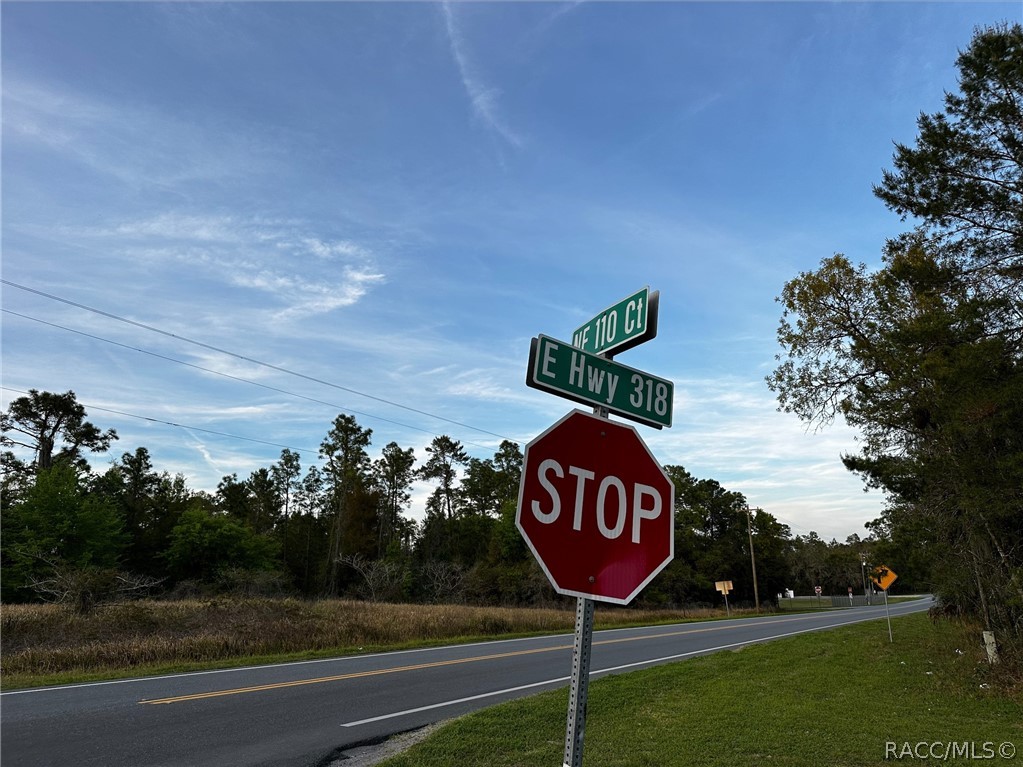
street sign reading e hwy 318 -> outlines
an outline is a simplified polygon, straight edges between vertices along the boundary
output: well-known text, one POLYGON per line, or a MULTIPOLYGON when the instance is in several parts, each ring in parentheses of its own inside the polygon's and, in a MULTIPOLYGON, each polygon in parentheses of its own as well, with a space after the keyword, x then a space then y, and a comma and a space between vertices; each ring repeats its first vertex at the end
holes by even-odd
POLYGON ((577 348, 565 342, 542 335, 532 339, 526 382, 528 386, 555 394, 580 403, 604 408, 623 417, 658 428, 672 426, 673 382, 660 378, 577 348))

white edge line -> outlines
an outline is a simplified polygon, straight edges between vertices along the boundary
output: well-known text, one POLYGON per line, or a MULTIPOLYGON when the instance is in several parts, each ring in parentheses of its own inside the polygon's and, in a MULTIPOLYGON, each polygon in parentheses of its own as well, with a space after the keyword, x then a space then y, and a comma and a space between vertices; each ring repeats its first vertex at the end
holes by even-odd
MULTIPOLYGON (((835 625, 809 628, 761 638, 727 644, 654 659, 649 659, 619 666, 591 671, 590 676, 610 673, 640 666, 656 664, 702 654, 707 654, 726 649, 760 643, 801 634, 823 631, 847 625, 878 619, 882 616, 873 616, 858 618, 835 625)), ((339 726, 349 728, 451 706, 482 699, 538 687, 570 681, 570 677, 562 677, 443 702, 341 724, 339 726)))
POLYGON ((490 692, 477 695, 439 703, 356 721, 344 723, 339 726, 348 728, 426 711, 504 694, 508 694, 527 689, 553 684, 558 684, 570 681, 570 676, 558 678, 490 692))

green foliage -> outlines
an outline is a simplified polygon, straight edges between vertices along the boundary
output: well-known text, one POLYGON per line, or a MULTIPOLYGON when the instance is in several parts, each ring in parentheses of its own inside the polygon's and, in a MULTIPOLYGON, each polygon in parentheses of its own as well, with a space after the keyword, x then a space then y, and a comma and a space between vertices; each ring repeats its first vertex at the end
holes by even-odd
POLYGON ((767 383, 777 392, 781 407, 812 424, 822 425, 839 415, 862 432, 861 453, 843 457, 844 465, 887 494, 889 506, 874 528, 884 538, 885 553, 898 554, 957 612, 979 615, 989 626, 1006 628, 1006 640, 1023 645, 1023 448, 1019 425, 1023 420, 1023 76, 1023 27, 1016 25, 977 31, 969 49, 959 56, 960 94, 947 94, 945 114, 921 115, 916 147, 896 146, 895 167, 874 192, 896 212, 921 218, 918 228, 887 243, 882 267, 874 272, 839 255, 824 260, 818 270, 801 274, 785 286, 780 299, 784 310, 777 337, 785 352, 767 383), (921 556, 933 563, 928 574, 921 556))
MULTIPOLYGON (((911 215, 922 221, 917 233, 949 247, 974 267, 1005 280, 1023 279, 1023 85, 1023 27, 1018 23, 978 31, 967 50, 958 57, 960 93, 946 93, 943 113, 921 114, 917 121, 918 133, 916 147, 896 144, 893 170, 884 172, 883 181, 874 191, 890 208, 904 216, 911 215)), ((905 237, 896 250, 905 250, 905 237)))
POLYGON ((93 492, 110 500, 115 506, 124 522, 124 528, 128 541, 120 565, 127 571, 163 580, 169 576, 162 555, 169 544, 170 533, 182 513, 192 502, 192 494, 186 486, 183 475, 172 477, 165 472, 157 473, 154 469, 148 450, 142 446, 133 453, 126 453, 107 471, 92 482, 93 492))
POLYGON ((699 603, 720 603, 721 597, 715 589, 715 581, 732 580, 735 589, 729 597, 733 604, 741 602, 754 604, 757 591, 762 602, 774 600, 776 594, 783 589, 788 579, 787 555, 790 535, 789 529, 763 510, 749 510, 743 494, 728 491, 714 480, 698 480, 679 465, 664 467, 675 487, 675 558, 641 595, 640 599, 649 604, 680 605, 699 603), (750 548, 751 527, 757 571, 757 589, 754 589, 750 548))
POLYGON ((469 458, 461 443, 444 435, 435 438, 426 449, 429 456, 418 472, 419 478, 426 480, 434 480, 438 482, 437 502, 439 513, 449 519, 454 517, 457 510, 456 480, 458 467, 469 463, 469 458))
POLYGON ((523 457, 516 443, 504 439, 493 459, 480 460, 475 458, 468 459, 467 467, 459 489, 459 505, 466 513, 498 516, 504 506, 517 500, 523 457))
POLYGON ((57 394, 30 389, 28 395, 12 400, 7 412, 0 414, 0 446, 17 446, 31 450, 33 454, 31 467, 34 472, 50 469, 55 463, 78 463, 80 468, 87 468, 81 456, 83 450, 103 452, 117 436, 113 429, 103 432, 85 419, 85 409, 77 400, 73 391, 57 394))
POLYGON ((62 462, 38 472, 35 482, 21 501, 4 511, 2 522, 4 575, 2 583, 4 600, 30 597, 33 584, 50 576, 56 567, 85 568, 112 568, 117 565, 125 542, 122 519, 108 499, 83 489, 74 467, 62 462))
POLYGON ((410 503, 411 495, 410 489, 415 475, 414 469, 415 459, 413 448, 403 449, 393 441, 383 448, 381 458, 374 463, 375 480, 380 492, 381 503, 379 524, 378 551, 382 553, 390 548, 392 543, 397 542, 400 546, 402 529, 401 512, 410 503))
POLYGON ((353 416, 342 414, 336 417, 330 430, 320 446, 320 456, 326 460, 323 476, 325 496, 323 510, 331 521, 330 542, 326 567, 327 574, 324 592, 329 595, 337 595, 341 589, 339 559, 346 554, 355 552, 345 550, 345 528, 351 528, 351 516, 356 507, 355 499, 365 492, 370 466, 370 459, 367 452, 373 430, 361 428, 353 416))
POLYGON ((276 546, 269 538, 259 535, 239 521, 226 516, 214 514, 202 509, 193 508, 184 512, 171 533, 169 547, 164 555, 171 572, 176 578, 212 581, 223 571, 230 568, 239 568, 245 570, 272 570, 275 565, 276 546))
MULTIPOLYGON (((349 415, 336 418, 321 446, 324 467, 310 466, 303 477, 297 455, 283 450, 280 461, 241 480, 235 472, 224 477, 214 494, 189 490, 183 477, 158 472, 146 447, 123 453, 103 474, 77 474, 66 462, 44 473, 4 500, 3 598, 8 599, 54 598, 84 605, 137 591, 148 593, 159 584, 178 597, 203 594, 345 594, 383 601, 403 600, 544 606, 567 601, 556 595, 519 534, 514 522, 523 456, 517 444, 505 440, 490 459, 468 458, 458 441, 439 436, 430 446, 428 465, 417 472, 414 451, 390 442, 374 462, 368 455, 371 433, 349 415), (424 471, 439 483, 427 505, 428 515, 422 526, 407 517, 411 484, 424 471), (92 542, 83 548, 72 543, 80 539, 92 542), (59 552, 52 536, 62 537, 59 552)), ((656 606, 715 602, 714 579, 728 577, 738 584, 737 600, 752 601, 745 499, 710 480, 697 480, 680 467, 668 467, 677 486, 675 562, 645 590, 640 601, 656 606)), ((788 530, 758 509, 751 514, 763 599, 772 598, 783 582, 788 530)))
POLYGON ((300 593, 306 595, 318 594, 324 581, 329 529, 325 519, 310 513, 298 513, 288 518, 276 535, 283 556, 286 551, 288 556, 282 562, 282 568, 288 577, 288 582, 300 593))

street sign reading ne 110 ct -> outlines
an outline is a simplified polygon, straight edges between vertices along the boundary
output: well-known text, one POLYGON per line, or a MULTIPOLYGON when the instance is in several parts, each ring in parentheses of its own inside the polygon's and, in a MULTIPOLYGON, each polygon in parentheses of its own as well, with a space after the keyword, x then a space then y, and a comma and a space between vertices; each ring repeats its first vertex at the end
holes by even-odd
POLYGON ((657 332, 657 323, 659 299, 659 291, 652 291, 645 287, 599 313, 592 319, 574 331, 572 338, 573 345, 588 352, 599 354, 629 349, 655 337, 657 332))

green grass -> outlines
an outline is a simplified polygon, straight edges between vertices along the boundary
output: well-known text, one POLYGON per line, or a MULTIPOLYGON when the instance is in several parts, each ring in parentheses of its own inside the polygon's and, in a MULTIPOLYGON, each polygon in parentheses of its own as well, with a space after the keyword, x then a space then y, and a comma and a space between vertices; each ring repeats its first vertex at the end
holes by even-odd
MULTIPOLYGON (((1013 743, 1023 761, 1023 699, 1007 674, 996 678, 983 660, 983 650, 959 627, 946 623, 934 624, 923 614, 893 620, 895 643, 890 645, 884 620, 757 645, 621 676, 595 679, 591 682, 584 754, 586 767, 758 766, 767 764, 804 767, 886 765, 886 743, 973 741, 979 750, 984 742, 1013 743)), ((523 767, 561 765, 568 691, 563 689, 499 706, 453 721, 409 750, 383 763, 381 767, 440 767, 454 764, 523 767)), ((996 758, 996 763, 1020 763, 996 758)))

